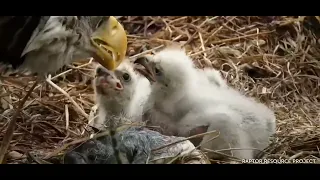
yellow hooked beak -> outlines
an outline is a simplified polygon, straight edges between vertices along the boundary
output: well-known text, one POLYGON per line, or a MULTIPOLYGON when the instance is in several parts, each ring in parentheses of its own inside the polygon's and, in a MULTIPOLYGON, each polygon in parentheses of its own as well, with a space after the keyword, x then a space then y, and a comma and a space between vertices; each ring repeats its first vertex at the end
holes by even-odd
POLYGON ((122 25, 117 21, 115 17, 111 16, 110 16, 107 21, 104 22, 93 34, 91 38, 91 42, 96 49, 96 57, 94 57, 99 63, 107 69, 112 71, 119 66, 124 59, 126 54, 127 48, 127 36, 125 31, 122 25))

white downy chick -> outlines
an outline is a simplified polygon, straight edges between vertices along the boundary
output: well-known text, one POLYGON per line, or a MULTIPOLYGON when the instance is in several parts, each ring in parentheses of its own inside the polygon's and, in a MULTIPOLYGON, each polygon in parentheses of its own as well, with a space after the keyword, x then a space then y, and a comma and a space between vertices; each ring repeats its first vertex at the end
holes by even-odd
POLYGON ((101 128, 105 123, 107 116, 116 116, 125 117, 132 121, 136 121, 142 114, 144 103, 145 103, 150 92, 150 82, 145 78, 136 72, 134 71, 133 64, 128 61, 130 60, 126 60, 113 72, 108 70, 101 66, 96 67, 96 77, 94 81, 95 97, 96 101, 98 105, 98 117, 95 122, 93 126, 97 128, 101 128))
MULTIPOLYGON (((161 126, 164 130, 165 134, 181 136, 188 136, 213 130, 217 130, 221 133, 219 137, 209 142, 202 145, 201 147, 215 150, 234 148, 241 148, 244 150, 227 151, 226 153, 231 154, 239 158, 252 158, 260 151, 254 151, 253 147, 261 151, 269 145, 269 138, 275 131, 275 117, 273 112, 264 105, 242 95, 236 90, 229 88, 221 88, 217 86, 208 85, 203 81, 199 81, 200 76, 191 60, 184 51, 169 48, 161 51, 152 57, 148 55, 149 62, 147 63, 140 60, 136 62, 146 67, 150 71, 149 76, 153 76, 153 78, 147 78, 156 80, 151 84, 151 93, 145 111, 145 120, 147 120, 153 125, 161 126)), ((202 144, 212 137, 208 135, 203 138, 202 144)), ((210 157, 218 158, 213 154, 209 154, 210 157)))
POLYGON ((209 83, 213 84, 214 85, 219 87, 226 88, 228 87, 227 83, 222 77, 219 71, 213 68, 205 68, 203 69, 198 69, 198 70, 200 74, 200 78, 202 78, 209 81, 209 83), (201 76, 203 75, 204 77, 201 76))

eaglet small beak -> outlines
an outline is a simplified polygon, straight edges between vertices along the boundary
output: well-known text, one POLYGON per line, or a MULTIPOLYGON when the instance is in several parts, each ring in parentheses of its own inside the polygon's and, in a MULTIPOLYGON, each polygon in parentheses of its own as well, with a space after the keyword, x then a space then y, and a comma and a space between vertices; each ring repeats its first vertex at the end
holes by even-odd
POLYGON ((96 49, 96 57, 94 57, 96 61, 97 61, 103 66, 109 70, 113 70, 119 66, 124 59, 126 54, 127 48, 127 36, 125 31, 122 25, 117 21, 115 17, 111 16, 110 16, 107 21, 104 22, 93 34, 91 38, 91 42, 94 46, 96 49))
POLYGON ((138 64, 143 66, 145 68, 138 67, 140 66, 135 66, 135 70, 136 70, 144 76, 151 82, 156 82, 155 76, 151 67, 150 61, 149 63, 148 60, 146 57, 141 57, 137 59, 134 62, 134 64, 138 64))

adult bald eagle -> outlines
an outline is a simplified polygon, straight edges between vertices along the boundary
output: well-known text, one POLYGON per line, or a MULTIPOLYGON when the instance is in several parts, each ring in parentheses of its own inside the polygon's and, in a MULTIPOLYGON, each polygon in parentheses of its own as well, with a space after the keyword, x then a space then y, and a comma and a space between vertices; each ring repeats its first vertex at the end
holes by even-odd
MULTIPOLYGON (((17 70, 27 70, 36 73, 42 77, 59 69, 64 65, 74 61, 92 57, 107 69, 114 70, 124 59, 127 47, 127 39, 125 31, 119 22, 113 16, 0 16, 0 63, 2 67, 8 65, 17 70)), ((11 141, 13 132, 15 128, 15 123, 20 110, 37 83, 36 81, 27 94, 19 104, 17 111, 12 118, 9 124, 5 135, 4 135, 0 150, 0 163, 2 163, 7 149, 11 141)))
POLYGON ((127 47, 127 39, 125 31, 119 22, 113 16, 0 16, 0 63, 10 65, 15 69, 19 68, 40 74, 45 74, 54 72, 64 65, 76 60, 92 57, 103 66, 110 70, 115 69, 124 59, 127 47))

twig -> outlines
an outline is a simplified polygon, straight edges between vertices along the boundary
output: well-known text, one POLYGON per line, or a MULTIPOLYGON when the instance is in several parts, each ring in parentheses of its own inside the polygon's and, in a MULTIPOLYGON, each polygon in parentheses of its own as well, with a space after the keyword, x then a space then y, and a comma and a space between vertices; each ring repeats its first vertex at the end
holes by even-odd
POLYGON ((3 124, 3 125, 0 129, 0 133, 2 133, 2 131, 6 128, 7 124, 11 121, 10 120, 8 117, 4 116, 1 114, 0 116, 7 119, 7 122, 3 124))
POLYGON ((27 156, 34 161, 39 164, 53 164, 51 163, 36 157, 31 154, 32 153, 27 152, 27 156))
POLYGON ((51 76, 50 74, 46 80, 46 82, 50 84, 50 85, 56 89, 68 98, 71 102, 81 114, 83 116, 88 119, 89 116, 85 113, 83 109, 71 98, 73 97, 70 97, 70 95, 54 83, 51 80, 51 76))
MULTIPOLYGON (((195 36, 197 33, 198 32, 196 32, 192 34, 189 38, 182 46, 186 46, 188 44, 192 41, 193 41, 195 36)), ((201 24, 198 28, 200 28, 204 25, 209 21, 212 19, 215 19, 215 16, 214 18, 208 19, 201 24)))
POLYGON ((179 154, 172 158, 167 164, 171 164, 181 157, 182 157, 180 153, 179 154))
MULTIPOLYGON (((220 132, 218 130, 218 134, 215 136, 211 138, 205 142, 202 142, 188 153, 189 154, 190 154, 195 151, 204 144, 205 144, 215 139, 220 136, 220 132)), ((186 153, 185 157, 187 155, 186 153)))
POLYGON ((18 109, 17 107, 16 111, 13 116, 11 121, 10 121, 5 134, 3 138, 3 140, 1 144, 0 153, 0 163, 3 164, 4 162, 5 155, 10 144, 16 125, 17 118, 20 113, 20 111, 24 105, 26 101, 31 94, 34 89, 38 83, 39 81, 39 79, 37 79, 34 83, 33 85, 19 104, 18 109))
POLYGON ((61 136, 65 136, 65 134, 61 131, 59 131, 61 130, 52 124, 46 121, 35 121, 35 122, 43 124, 50 127, 54 130, 61 136))
POLYGON ((224 149, 214 150, 217 152, 227 151, 232 150, 255 150, 266 153, 267 154, 271 154, 265 151, 261 150, 260 150, 256 148, 227 148, 229 149, 224 149))
POLYGON ((219 152, 217 152, 217 151, 205 148, 203 150, 207 151, 208 152, 215 153, 229 158, 239 162, 243 162, 238 158, 219 152))
POLYGON ((165 46, 164 45, 160 45, 160 46, 153 48, 149 50, 147 50, 143 52, 137 54, 130 57, 128 58, 133 59, 137 57, 142 56, 149 53, 153 51, 161 48, 165 46))
POLYGON ((197 52, 189 55, 190 57, 198 55, 211 50, 217 47, 210 47, 212 48, 208 48, 204 50, 200 51, 197 52))
MULTIPOLYGON (((69 69, 51 78, 51 80, 55 79, 63 75, 72 71, 74 69, 69 69)), ((76 69, 81 68, 87 66, 91 64, 93 60, 93 58, 91 58, 88 63, 83 64, 76 67, 76 69)))
POLYGON ((69 109, 67 103, 65 106, 65 110, 66 124, 66 130, 70 129, 69 128, 69 109))
POLYGON ((218 41, 214 41, 209 44, 213 45, 220 44, 228 42, 235 41, 246 38, 251 37, 252 37, 265 34, 269 34, 275 31, 267 31, 265 32, 258 33, 246 35, 233 38, 220 40, 218 41))
MULTIPOLYGON (((156 47, 142 52, 129 57, 129 59, 133 59, 136 58, 140 56, 142 56, 146 54, 150 53, 161 48, 165 46, 166 45, 161 45, 156 47)), ((179 36, 173 39, 173 41, 175 41, 181 37, 180 34, 179 36)))
POLYGON ((204 56, 204 61, 206 65, 207 66, 212 67, 211 61, 207 58, 207 53, 205 52, 206 48, 205 48, 202 36, 200 32, 197 34, 199 34, 199 38, 201 43, 201 48, 204 53, 203 52, 204 56))
POLYGON ((205 43, 206 45, 208 41, 214 36, 223 28, 230 22, 236 18, 236 17, 237 16, 233 17, 221 26, 210 35, 207 39, 205 43))
POLYGON ((303 155, 304 153, 305 152, 300 152, 290 157, 289 160, 292 160, 297 158, 303 155))
POLYGON ((217 132, 218 131, 215 130, 211 131, 199 134, 194 135, 184 139, 173 142, 157 148, 151 150, 153 151, 157 151, 159 150, 175 144, 185 141, 195 138, 201 137, 207 135, 212 134, 217 132))

